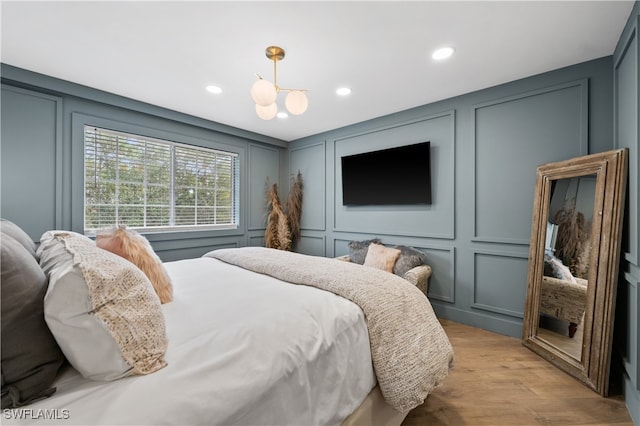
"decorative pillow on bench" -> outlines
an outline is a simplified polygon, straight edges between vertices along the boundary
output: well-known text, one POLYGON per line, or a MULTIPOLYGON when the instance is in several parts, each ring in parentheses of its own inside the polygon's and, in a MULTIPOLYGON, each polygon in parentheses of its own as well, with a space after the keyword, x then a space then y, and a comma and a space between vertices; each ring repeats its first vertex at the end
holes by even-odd
POLYGON ((426 257, 422 252, 411 247, 401 245, 389 248, 384 246, 379 238, 375 238, 370 240, 358 241, 352 241, 348 243, 349 251, 349 258, 352 263, 364 264, 370 266, 374 266, 402 277, 410 270, 421 265, 426 264, 426 257), (398 251, 398 254, 394 251, 386 251, 374 246, 375 256, 370 259, 368 265, 366 262, 372 244, 381 247, 398 251), (391 270, 388 270, 385 260, 392 261, 391 270))
POLYGON ((368 266, 383 270, 392 273, 397 260, 401 253, 400 249, 388 248, 381 244, 371 243, 369 246, 364 263, 364 266, 368 266))
POLYGON ((428 291, 428 281, 431 275, 431 267, 427 264, 426 257, 422 252, 411 247, 405 246, 388 247, 384 246, 378 238, 369 240, 348 242, 349 254, 337 257, 336 259, 375 267, 395 274, 408 281, 417 287, 426 295, 428 291))
POLYGON ((348 243, 350 261, 361 265, 364 264, 368 251, 370 244, 374 243, 377 244, 382 244, 380 239, 375 238, 370 240, 360 241, 352 241, 348 243))
POLYGON ((426 264, 426 257, 421 251, 405 246, 395 246, 396 249, 400 250, 400 254, 393 268, 393 273, 402 277, 410 270, 416 267, 421 265, 426 264))

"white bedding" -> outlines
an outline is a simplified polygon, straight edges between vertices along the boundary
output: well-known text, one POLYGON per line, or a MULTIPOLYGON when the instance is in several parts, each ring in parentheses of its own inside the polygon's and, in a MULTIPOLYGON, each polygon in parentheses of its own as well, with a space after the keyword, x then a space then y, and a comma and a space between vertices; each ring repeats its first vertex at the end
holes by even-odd
POLYGON ((376 382, 372 366, 368 335, 362 310, 355 304, 339 296, 311 287, 288 284, 273 278, 248 271, 211 258, 200 258, 164 263, 174 283, 174 301, 163 306, 169 342, 166 358, 169 366, 151 375, 130 377, 111 382, 86 381, 71 368, 56 382, 57 392, 49 398, 3 415, 2 424, 115 424, 138 425, 149 424, 264 425, 339 425, 364 399, 376 382), (18 421, 17 416, 28 417, 18 421))

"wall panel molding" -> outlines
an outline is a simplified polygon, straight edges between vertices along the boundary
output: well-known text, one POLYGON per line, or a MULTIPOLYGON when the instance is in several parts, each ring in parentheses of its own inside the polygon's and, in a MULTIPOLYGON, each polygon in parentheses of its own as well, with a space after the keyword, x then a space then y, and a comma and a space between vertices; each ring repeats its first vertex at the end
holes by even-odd
POLYGON ((542 164, 588 154, 588 116, 589 86, 587 78, 474 105, 472 111, 474 186, 474 225, 472 241, 504 244, 527 245, 529 241, 536 168, 542 164), (501 206, 504 215, 496 214, 496 206, 501 206))
POLYGON ((424 252, 427 258, 427 262, 432 268, 432 275, 429 280, 429 286, 427 294, 429 299, 437 300, 453 304, 455 303, 456 273, 455 275, 456 265, 455 247, 448 247, 425 244, 417 246, 411 246, 424 252))
POLYGON ((248 246, 257 247, 264 247, 265 240, 264 235, 251 235, 247 237, 248 246))
POLYGON ((2 216, 18 222, 35 241, 39 241, 40 235, 52 227, 59 229, 64 228, 65 216, 69 214, 64 203, 68 198, 68 194, 63 189, 64 170, 69 168, 63 157, 64 151, 62 131, 63 127, 63 99, 59 97, 2 84, 2 160, 2 216), (37 197, 32 197, 40 191, 43 193, 37 197), (14 184, 20 180, 20 186, 14 184))
POLYGON ((305 230, 320 231, 326 230, 326 210, 325 206, 326 194, 326 145, 325 141, 319 142, 289 149, 289 171, 290 177, 295 176, 300 170, 303 181, 303 199, 301 229, 305 230))
POLYGON ((512 252, 492 250, 473 250, 474 262, 473 300, 471 306, 473 308, 517 318, 522 319, 525 301, 527 282, 528 254, 516 254, 512 252))
POLYGON ((640 85, 638 81, 638 71, 640 52, 640 46, 637 35, 637 28, 633 28, 627 35, 619 50, 619 54, 614 57, 614 115, 615 119, 614 134, 615 148, 629 148, 629 168, 627 202, 628 209, 625 213, 629 216, 625 221, 629 228, 628 238, 623 247, 625 259, 636 265, 640 264, 638 250, 640 250, 639 231, 640 198, 637 194, 640 190, 640 172, 637 167, 640 163, 640 159, 637 147, 640 139, 640 125, 637 120, 640 112, 640 85))
POLYGON ((266 218, 267 214, 266 205, 267 178, 270 182, 278 184, 279 182, 280 163, 279 158, 279 150, 273 147, 254 144, 249 144, 248 149, 248 162, 251 166, 248 171, 248 193, 244 200, 246 205, 248 205, 247 213, 248 227, 249 231, 266 229, 266 218))
POLYGON ((342 136, 333 140, 333 150, 332 154, 334 167, 333 174, 333 232, 349 232, 445 239, 455 239, 455 220, 451 212, 455 211, 455 171, 456 113, 453 109, 400 122, 342 136), (433 201, 431 205, 389 206, 362 206, 348 207, 342 205, 341 170, 341 157, 344 156, 389 148, 427 141, 431 141, 431 173, 433 201))
POLYGON ((299 240, 296 245, 296 252, 297 252, 309 255, 326 257, 326 238, 324 235, 318 236, 311 235, 307 235, 303 232, 299 240))
MULTIPOLYGON (((626 349, 627 353, 623 355, 624 368, 628 375, 633 378, 635 383, 640 383, 640 368, 638 365, 638 359, 640 355, 640 338, 638 337, 637 328, 630 327, 627 331, 626 340, 627 345, 626 349)), ((631 273, 624 273, 624 281, 626 285, 626 297, 620 298, 627 301, 627 305, 624 309, 628 316, 627 321, 628 324, 638 324, 640 318, 637 307, 640 306, 640 275, 635 275, 631 273)))

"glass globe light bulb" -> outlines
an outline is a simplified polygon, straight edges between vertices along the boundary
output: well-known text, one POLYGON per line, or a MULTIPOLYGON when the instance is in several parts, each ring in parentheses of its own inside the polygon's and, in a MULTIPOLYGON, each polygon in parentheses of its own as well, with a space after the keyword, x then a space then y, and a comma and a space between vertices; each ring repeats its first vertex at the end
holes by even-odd
POLYGON ((258 79, 253 85, 251 89, 251 95, 253 99, 256 104, 264 107, 268 106, 274 103, 277 96, 277 92, 275 87, 272 83, 268 81, 263 79, 258 79))
POLYGON ((276 116, 277 112, 277 106, 275 102, 271 104, 266 106, 262 106, 258 104, 256 104, 255 108, 257 116, 264 120, 270 120, 274 118, 276 116))
POLYGON ((285 104, 288 110, 291 114, 298 115, 303 114, 307 110, 308 106, 308 100, 306 94, 302 91, 298 90, 294 90, 289 92, 285 100, 285 104))

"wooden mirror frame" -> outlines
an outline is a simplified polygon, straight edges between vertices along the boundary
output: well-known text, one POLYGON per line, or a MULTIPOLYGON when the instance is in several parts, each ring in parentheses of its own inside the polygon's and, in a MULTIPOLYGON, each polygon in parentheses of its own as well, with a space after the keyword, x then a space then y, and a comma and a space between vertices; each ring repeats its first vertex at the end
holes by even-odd
POLYGON ((612 339, 622 231, 622 220, 627 178, 628 149, 624 148, 576 158, 560 162, 544 164, 538 167, 535 187, 525 310, 524 314, 522 344, 605 397, 608 393, 612 339), (590 254, 586 303, 583 324, 584 331, 581 356, 579 360, 539 336, 540 302, 544 263, 545 241, 551 196, 552 181, 596 174, 595 197, 591 234, 592 245, 590 254))

